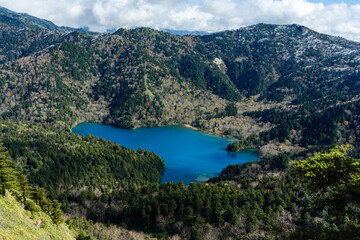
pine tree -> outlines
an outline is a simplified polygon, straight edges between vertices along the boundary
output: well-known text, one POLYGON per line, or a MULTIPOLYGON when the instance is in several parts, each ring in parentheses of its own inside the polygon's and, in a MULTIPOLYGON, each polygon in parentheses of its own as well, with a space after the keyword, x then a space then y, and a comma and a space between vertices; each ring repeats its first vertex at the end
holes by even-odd
POLYGON ((62 212, 60 208, 60 204, 57 200, 53 200, 51 204, 50 212, 49 214, 55 224, 58 224, 63 222, 64 221, 62 217, 62 212))
POLYGON ((199 240, 201 239, 200 234, 197 228, 193 226, 191 229, 190 239, 193 240, 199 240))
POLYGON ((37 185, 36 187, 32 189, 31 196, 31 197, 38 205, 42 207, 43 204, 42 203, 46 197, 46 193, 44 189, 40 188, 37 185))
POLYGON ((17 181, 16 172, 14 168, 13 167, 13 162, 9 159, 8 155, 7 150, 3 145, 4 144, 0 143, 0 194, 5 197, 6 190, 16 189, 17 185, 17 181))
POLYGON ((80 232, 78 236, 77 235, 76 240, 92 240, 93 239, 90 235, 86 235, 84 232, 80 232))
POLYGON ((19 189, 21 193, 21 202, 24 202, 29 195, 30 193, 30 187, 27 179, 25 175, 23 174, 21 174, 19 179, 18 181, 19 185, 19 189))

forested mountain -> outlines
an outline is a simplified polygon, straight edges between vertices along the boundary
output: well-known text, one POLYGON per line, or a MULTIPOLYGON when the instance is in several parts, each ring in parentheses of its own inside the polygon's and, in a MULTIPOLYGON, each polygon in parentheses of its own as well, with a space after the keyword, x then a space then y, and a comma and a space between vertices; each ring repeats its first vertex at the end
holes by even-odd
POLYGON ((263 119, 261 114, 254 114, 250 112, 268 110, 278 112, 290 112, 296 118, 307 116, 349 101, 357 101, 359 92, 359 43, 317 33, 303 26, 293 25, 284 26, 260 24, 242 29, 201 36, 180 36, 145 28, 139 28, 130 30, 120 29, 114 33, 91 35, 75 31, 66 33, 57 29, 49 30, 44 23, 39 27, 24 20, 21 15, 3 14, 1 43, 2 61, 0 68, 1 103, 0 112, 3 118, 9 120, 13 119, 38 122, 65 127, 69 127, 79 122, 88 121, 102 122, 121 127, 131 128, 141 126, 153 126, 189 123, 200 127, 244 137, 267 130, 280 123, 263 119), (230 102, 235 102, 238 109, 237 114, 229 115, 224 109, 230 102))
MULTIPOLYGON (((31 185, 45 187, 49 196, 59 200, 62 209, 69 216, 78 216, 109 224, 104 232, 99 232, 98 226, 90 221, 76 218, 67 221, 73 229, 85 231, 94 237, 112 239, 108 231, 119 232, 112 224, 133 229, 142 229, 159 238, 175 237, 193 239, 302 239, 307 238, 326 239, 330 236, 359 236, 358 203, 350 202, 343 210, 344 215, 334 214, 326 207, 320 212, 312 213, 313 199, 307 184, 289 169, 293 162, 308 157, 315 151, 329 149, 335 145, 347 143, 359 146, 360 87, 360 43, 318 33, 300 25, 276 25, 260 24, 236 30, 200 36, 192 35, 181 36, 147 28, 121 29, 111 33, 97 34, 57 26, 51 22, 0 8, 0 140, 7 148, 17 170, 27 176, 31 185), (130 150, 108 141, 90 136, 82 138, 70 132, 71 128, 81 122, 98 122, 125 128, 187 124, 216 133, 230 135, 240 140, 228 146, 228 151, 237 151, 247 147, 259 148, 264 159, 259 162, 227 167, 218 177, 212 179, 206 184, 192 184, 186 187, 181 183, 158 184, 164 169, 164 162, 158 155, 144 150, 130 150)), ((346 158, 356 163, 358 155, 344 149, 346 158)), ((354 163, 350 176, 358 176, 358 169, 354 163)), ((357 179, 353 183, 356 199, 357 179)))

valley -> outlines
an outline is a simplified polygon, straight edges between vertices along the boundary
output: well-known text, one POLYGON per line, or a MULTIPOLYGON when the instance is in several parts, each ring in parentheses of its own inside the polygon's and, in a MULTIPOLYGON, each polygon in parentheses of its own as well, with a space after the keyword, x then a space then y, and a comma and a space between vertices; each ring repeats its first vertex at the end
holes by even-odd
MULTIPOLYGON (((107 33, 96 33, 83 30, 57 26, 51 22, 0 8, 0 140, 5 148, 1 156, 11 161, 15 170, 26 177, 30 186, 43 188, 43 198, 37 199, 35 195, 8 184, 6 199, 19 214, 52 214, 47 197, 59 203, 54 209, 61 208, 67 224, 61 223, 69 239, 87 235, 96 239, 149 239, 332 239, 340 239, 359 239, 359 206, 357 200, 359 186, 358 151, 360 130, 360 43, 319 33, 304 26, 259 24, 234 30, 204 35, 176 35, 148 28, 121 29, 107 33), (166 172, 168 165, 161 152, 141 144, 142 136, 133 140, 133 145, 119 142, 92 132, 75 132, 76 127, 85 124, 109 127, 109 133, 149 131, 151 144, 161 135, 155 131, 179 130, 179 125, 186 125, 207 133, 235 138, 235 143, 224 138, 219 145, 212 145, 201 152, 196 152, 200 139, 186 140, 193 148, 186 150, 185 144, 177 142, 183 137, 172 132, 162 140, 175 162, 184 162, 176 158, 184 150, 200 155, 205 164, 195 170, 183 171, 181 178, 166 172), (312 185, 316 181, 301 171, 301 163, 318 152, 327 152, 341 145, 330 153, 347 161, 342 167, 352 166, 345 177, 351 187, 322 184, 320 190, 312 185), (350 200, 340 207, 341 211, 331 208, 331 201, 340 189, 346 189, 350 200), (261 159, 250 153, 246 162, 237 157, 242 153, 230 153, 250 148, 257 149, 261 159), (19 193, 23 192, 24 198, 38 200, 32 208, 22 210, 19 193), (324 193, 323 203, 329 201, 327 206, 319 205, 317 193, 324 193), (213 168, 210 159, 222 162, 213 168), (174 182, 161 181, 162 176, 174 182), (218 152, 213 156, 209 156, 215 148, 218 152), (199 173, 204 167, 212 170, 199 173), (181 145, 174 151, 171 145, 181 145)), ((222 138, 187 129, 187 133, 213 139, 222 138)), ((189 158, 181 167, 192 165, 195 169, 197 160, 189 158)), ((335 165, 333 176, 342 176, 335 165)))

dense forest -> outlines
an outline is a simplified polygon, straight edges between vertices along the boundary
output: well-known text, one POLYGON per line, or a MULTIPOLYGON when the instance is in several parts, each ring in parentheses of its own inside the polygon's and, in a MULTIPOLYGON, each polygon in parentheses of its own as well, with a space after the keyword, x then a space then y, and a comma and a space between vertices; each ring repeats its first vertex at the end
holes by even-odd
POLYGON ((22 172, 27 175, 30 183, 35 184, 47 189, 51 197, 60 199, 62 201, 76 197, 83 198, 88 191, 94 194, 94 190, 100 194, 105 191, 111 191, 129 185, 140 185, 148 183, 159 182, 164 168, 164 162, 159 156, 149 151, 140 149, 136 151, 119 146, 118 144, 91 136, 81 137, 69 131, 62 131, 36 124, 18 124, 2 121, 0 127, 0 134, 2 141, 7 148, 10 156, 15 160, 17 168, 22 172), (74 191, 79 193, 71 195, 70 190, 74 191))
POLYGON ((261 132, 258 136, 252 135, 238 142, 229 144, 227 151, 239 151, 246 148, 255 148, 274 140, 281 142, 287 141, 307 148, 322 149, 328 149, 338 144, 350 143, 359 147, 359 133, 356 129, 359 127, 360 105, 359 101, 349 102, 338 106, 330 107, 320 112, 315 110, 318 106, 316 102, 305 104, 296 111, 289 111, 279 108, 253 112, 245 112, 244 115, 260 119, 275 125, 275 127, 267 131, 261 132))

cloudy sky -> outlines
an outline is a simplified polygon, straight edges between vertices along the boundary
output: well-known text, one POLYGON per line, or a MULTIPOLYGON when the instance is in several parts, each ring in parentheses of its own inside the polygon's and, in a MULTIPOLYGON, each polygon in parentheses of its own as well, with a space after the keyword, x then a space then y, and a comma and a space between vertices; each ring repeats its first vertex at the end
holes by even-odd
POLYGON ((130 28, 138 26, 143 26, 162 29, 209 31, 211 32, 234 29, 258 23, 285 24, 301 24, 320 32, 343 37, 353 40, 360 41, 360 1, 356 0, 230 0, 30 0, 0 0, 0 5, 16 12, 24 12, 34 16, 50 20, 58 25, 76 27, 88 26, 90 30, 102 32, 108 29, 116 29, 122 27, 130 28))

